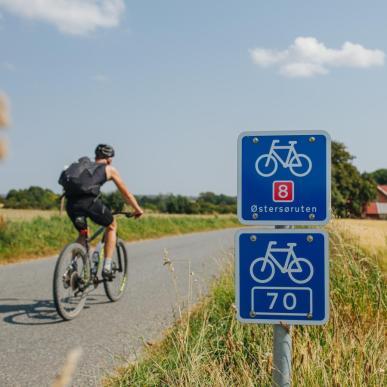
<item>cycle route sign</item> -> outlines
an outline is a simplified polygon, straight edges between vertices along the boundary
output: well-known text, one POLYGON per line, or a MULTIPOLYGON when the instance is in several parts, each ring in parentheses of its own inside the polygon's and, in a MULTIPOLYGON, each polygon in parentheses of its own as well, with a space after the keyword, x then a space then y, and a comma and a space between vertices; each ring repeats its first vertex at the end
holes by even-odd
POLYGON ((241 133, 238 139, 238 218, 242 224, 251 225, 263 224, 284 225, 320 225, 328 223, 330 215, 330 137, 328 133, 323 131, 273 131, 271 132, 247 132, 241 133))
POLYGON ((237 232, 235 238, 235 271, 237 316, 239 321, 247 323, 261 323, 278 324, 283 323, 309 325, 321 325, 328 321, 329 307, 329 286, 328 237, 326 233, 315 229, 291 230, 287 229, 275 230, 248 229, 237 232))

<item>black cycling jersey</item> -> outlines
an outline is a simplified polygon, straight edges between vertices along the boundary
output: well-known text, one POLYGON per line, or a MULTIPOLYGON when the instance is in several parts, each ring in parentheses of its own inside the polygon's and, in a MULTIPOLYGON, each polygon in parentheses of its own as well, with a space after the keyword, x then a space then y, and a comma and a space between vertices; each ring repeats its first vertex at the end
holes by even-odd
POLYGON ((78 179, 80 180, 78 184, 83 187, 88 187, 90 192, 86 194, 80 193, 79 194, 79 190, 74 190, 74 192, 66 192, 65 194, 66 198, 77 200, 86 197, 93 196, 95 197, 99 195, 101 186, 107 181, 106 170, 106 165, 98 163, 91 163, 91 165, 80 175, 78 179))
POLYGON ((80 230, 87 228, 86 218, 83 222, 80 218, 84 218, 89 217, 93 222, 106 227, 110 225, 113 221, 113 217, 110 209, 103 203, 99 197, 101 186, 107 181, 106 170, 106 165, 95 163, 92 168, 92 175, 86 175, 87 180, 88 178, 87 184, 92 185, 97 187, 94 193, 98 196, 91 195, 73 196, 66 195, 67 200, 66 209, 68 215, 76 228, 80 230))

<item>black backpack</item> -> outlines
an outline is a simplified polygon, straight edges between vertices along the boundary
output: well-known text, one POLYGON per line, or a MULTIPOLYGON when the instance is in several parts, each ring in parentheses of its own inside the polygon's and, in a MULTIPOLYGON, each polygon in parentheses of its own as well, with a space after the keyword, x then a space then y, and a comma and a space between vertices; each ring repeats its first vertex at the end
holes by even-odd
POLYGON ((78 161, 73 163, 67 168, 63 170, 59 178, 58 183, 63 186, 66 197, 79 197, 89 195, 96 196, 100 193, 100 184, 96 184, 94 177, 96 169, 101 166, 101 165, 91 161, 88 157, 81 157, 78 161))

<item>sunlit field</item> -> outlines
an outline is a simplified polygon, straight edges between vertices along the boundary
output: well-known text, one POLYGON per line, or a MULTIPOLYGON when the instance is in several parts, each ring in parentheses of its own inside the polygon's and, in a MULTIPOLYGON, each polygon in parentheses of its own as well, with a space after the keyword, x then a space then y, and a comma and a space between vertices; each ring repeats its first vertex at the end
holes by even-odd
POLYGON ((3 218, 5 220, 15 221, 20 220, 30 220, 39 217, 46 218, 46 219, 52 216, 61 214, 59 210, 46 210, 24 209, 8 209, 0 208, 0 218, 3 218))
MULTIPOLYGON (((5 220, 12 221, 29 220, 40 217, 46 219, 47 219, 53 216, 67 216, 65 211, 61 212, 58 210, 49 210, 27 209, 8 209, 0 208, 0 219, 2 218, 5 220)), ((201 214, 195 215, 177 214, 159 213, 146 210, 144 217, 183 217, 190 216, 198 218, 211 218, 215 216, 212 214, 201 214)), ((231 214, 221 214, 216 217, 225 218, 230 218, 231 214)))
POLYGON ((342 235, 346 235, 354 246, 358 245, 376 259, 377 259, 385 271, 387 271, 387 220, 351 219, 336 219, 331 222, 333 228, 339 230, 342 235))

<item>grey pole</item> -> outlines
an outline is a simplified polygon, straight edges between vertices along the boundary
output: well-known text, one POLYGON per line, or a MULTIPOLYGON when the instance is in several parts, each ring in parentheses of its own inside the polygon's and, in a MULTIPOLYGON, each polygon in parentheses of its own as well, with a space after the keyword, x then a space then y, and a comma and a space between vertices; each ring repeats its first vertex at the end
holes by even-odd
POLYGON ((273 344, 273 387, 287 387, 291 386, 291 368, 292 346, 291 327, 286 327, 279 325, 274 325, 273 344))
MULTIPOLYGON (((273 371, 272 375, 274 387, 287 387, 291 386, 291 369, 292 351, 292 347, 291 326, 283 325, 274 325, 273 338, 273 371)), ((276 229, 291 228, 286 226, 275 226, 276 229)))

